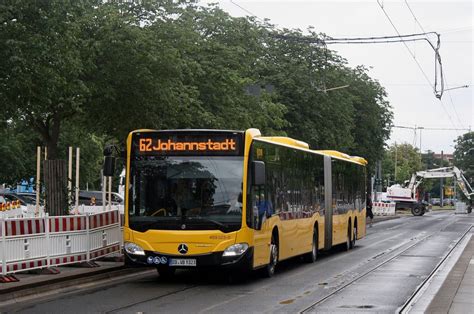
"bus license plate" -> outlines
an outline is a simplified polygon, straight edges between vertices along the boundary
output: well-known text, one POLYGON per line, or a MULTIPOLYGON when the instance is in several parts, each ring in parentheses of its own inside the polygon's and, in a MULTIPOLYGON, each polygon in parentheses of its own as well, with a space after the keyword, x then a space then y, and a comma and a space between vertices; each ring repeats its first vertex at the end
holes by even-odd
POLYGON ((170 266, 196 266, 196 259, 170 259, 169 267, 170 266))

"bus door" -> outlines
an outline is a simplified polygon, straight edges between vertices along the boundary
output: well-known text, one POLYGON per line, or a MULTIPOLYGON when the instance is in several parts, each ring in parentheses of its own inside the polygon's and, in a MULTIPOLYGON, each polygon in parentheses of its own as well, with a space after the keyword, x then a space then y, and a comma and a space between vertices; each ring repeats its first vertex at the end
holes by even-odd
POLYGON ((254 268, 269 263, 270 253, 271 231, 271 225, 268 219, 271 215, 271 205, 266 199, 264 181, 265 183, 265 164, 260 161, 254 161, 252 167, 253 169, 252 174, 250 200, 248 203, 250 207, 249 215, 251 213, 252 221, 252 226, 254 230, 254 268), (262 176, 262 171, 263 173, 263 179, 262 176))

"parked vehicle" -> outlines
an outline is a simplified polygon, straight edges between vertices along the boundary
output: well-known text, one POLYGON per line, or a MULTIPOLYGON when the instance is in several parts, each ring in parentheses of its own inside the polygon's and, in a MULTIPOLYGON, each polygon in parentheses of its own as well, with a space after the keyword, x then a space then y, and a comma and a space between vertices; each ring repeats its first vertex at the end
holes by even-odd
POLYGON ((19 201, 22 206, 33 205, 35 204, 35 200, 27 196, 16 194, 18 193, 6 192, 8 193, 4 193, 1 195, 5 200, 6 202, 19 201))
MULTIPOLYGON (((102 196, 103 196, 102 191, 89 191, 81 190, 79 193, 79 205, 91 205, 102 206, 103 204, 102 196)), ((112 205, 119 205, 123 204, 123 199, 121 195, 113 191, 111 197, 112 205)), ((107 193, 106 198, 108 198, 108 194, 107 193)))

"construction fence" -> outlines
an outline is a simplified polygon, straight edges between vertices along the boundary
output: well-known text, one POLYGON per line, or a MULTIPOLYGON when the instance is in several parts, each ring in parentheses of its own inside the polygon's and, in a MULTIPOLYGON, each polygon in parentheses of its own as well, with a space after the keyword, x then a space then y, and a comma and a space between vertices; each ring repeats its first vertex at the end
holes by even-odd
POLYGON ((80 215, 31 217, 27 218, 0 218, 0 229, 1 239, 0 248, 1 258, 0 273, 4 278, 11 274, 22 271, 54 267, 69 264, 87 262, 115 253, 120 253, 122 245, 122 227, 123 217, 118 209, 99 213, 85 213, 80 215))
POLYGON ((373 202, 373 204, 372 211, 374 215, 381 216, 391 216, 395 215, 396 202, 388 202, 390 203, 384 202, 373 202))

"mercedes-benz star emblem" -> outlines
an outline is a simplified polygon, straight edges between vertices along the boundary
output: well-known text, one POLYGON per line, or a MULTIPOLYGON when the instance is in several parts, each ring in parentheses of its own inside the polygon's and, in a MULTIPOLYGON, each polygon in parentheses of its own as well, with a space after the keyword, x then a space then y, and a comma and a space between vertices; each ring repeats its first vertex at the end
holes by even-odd
POLYGON ((178 248, 178 252, 182 254, 186 254, 188 251, 188 246, 185 244, 179 244, 178 248))

